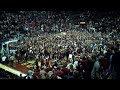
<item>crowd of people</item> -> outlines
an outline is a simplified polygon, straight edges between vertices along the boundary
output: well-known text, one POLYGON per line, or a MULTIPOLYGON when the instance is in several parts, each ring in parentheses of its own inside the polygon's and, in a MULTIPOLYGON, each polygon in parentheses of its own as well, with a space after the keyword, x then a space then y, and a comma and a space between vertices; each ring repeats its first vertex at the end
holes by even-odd
POLYGON ((24 34, 23 35, 19 40, 17 46, 12 45, 8 47, 10 48, 8 49, 15 49, 17 53, 9 55, 5 53, 5 52, 1 54, 1 58, 2 63, 6 63, 3 57, 7 57, 7 64, 10 61, 13 65, 15 60, 19 63, 23 61, 23 59, 26 63, 31 60, 35 60, 35 65, 33 65, 30 69, 27 74, 26 79, 110 79, 110 75, 113 79, 119 79, 120 74, 119 61, 119 48, 120 48, 119 44, 120 44, 119 37, 120 35, 119 30, 120 26, 119 23, 120 21, 119 12, 109 11, 103 12, 91 11, 93 12, 87 11, 78 11, 74 12, 70 11, 61 11, 57 12, 53 11, 20 11, 16 12, 1 12, 2 14, 0 17, 0 26, 1 32, 0 30, 1 37, 3 40, 11 38, 18 38, 18 33, 24 34))

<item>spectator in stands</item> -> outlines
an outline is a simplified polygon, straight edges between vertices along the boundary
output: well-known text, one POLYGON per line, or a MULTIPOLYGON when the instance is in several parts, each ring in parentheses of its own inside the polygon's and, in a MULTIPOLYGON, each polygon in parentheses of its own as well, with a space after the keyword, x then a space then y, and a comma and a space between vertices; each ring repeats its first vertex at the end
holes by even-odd
POLYGON ((119 45, 117 46, 116 46, 114 50, 115 50, 115 53, 112 58, 111 68, 112 70, 112 78, 115 79, 120 79, 120 61, 119 57, 120 57, 119 45))
POLYGON ((46 73, 44 69, 45 68, 41 68, 40 73, 40 79, 46 79, 46 73))
POLYGON ((10 57, 10 61, 12 68, 14 66, 14 62, 15 58, 13 54, 12 53, 10 57))
POLYGON ((100 75, 101 69, 101 64, 103 61, 104 57, 103 56, 99 56, 98 60, 96 60, 96 62, 94 64, 91 74, 91 79, 101 79, 101 73, 100 75))
POLYGON ((5 64, 6 62, 7 57, 4 55, 2 55, 2 63, 5 64))

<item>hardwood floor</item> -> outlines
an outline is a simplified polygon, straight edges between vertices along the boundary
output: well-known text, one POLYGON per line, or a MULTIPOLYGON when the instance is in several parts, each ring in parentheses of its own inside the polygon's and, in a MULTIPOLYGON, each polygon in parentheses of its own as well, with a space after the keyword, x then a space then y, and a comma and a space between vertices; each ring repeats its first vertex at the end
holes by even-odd
POLYGON ((27 74, 27 73, 29 69, 29 68, 20 64, 15 64, 14 69, 15 69, 22 72, 23 73, 27 74))

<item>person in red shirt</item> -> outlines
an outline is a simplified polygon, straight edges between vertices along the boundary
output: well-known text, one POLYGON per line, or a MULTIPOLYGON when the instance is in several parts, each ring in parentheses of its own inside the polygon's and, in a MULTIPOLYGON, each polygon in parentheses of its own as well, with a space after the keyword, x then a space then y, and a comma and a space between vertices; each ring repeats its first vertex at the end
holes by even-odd
POLYGON ((64 75, 67 75, 70 71, 67 67, 66 69, 66 65, 63 65, 62 72, 63 70, 64 75))
POLYGON ((49 65, 49 60, 47 60, 46 63, 46 67, 50 66, 49 65))
POLYGON ((104 58, 102 64, 104 70, 106 70, 109 66, 109 62, 108 64, 109 60, 108 62, 108 56, 106 55, 104 55, 104 58))
POLYGON ((41 59, 41 68, 44 64, 44 61, 45 60, 41 59))
POLYGON ((39 67, 36 67, 36 69, 34 71, 37 76, 40 74, 40 70, 39 67))
POLYGON ((60 77, 63 77, 63 73, 64 74, 60 67, 57 67, 57 71, 56 75, 60 77))
POLYGON ((86 52, 88 53, 90 51, 89 47, 86 47, 86 52))

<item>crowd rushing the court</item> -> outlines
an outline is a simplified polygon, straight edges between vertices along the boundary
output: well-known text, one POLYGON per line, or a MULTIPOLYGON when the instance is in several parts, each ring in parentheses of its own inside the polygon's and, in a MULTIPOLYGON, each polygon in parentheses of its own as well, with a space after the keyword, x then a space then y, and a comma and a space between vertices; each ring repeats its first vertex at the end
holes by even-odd
POLYGON ((119 79, 120 74, 119 67, 119 35, 120 37, 119 30, 120 27, 119 24, 120 21, 119 12, 109 11, 104 12, 92 11, 93 12, 87 11, 81 11, 83 12, 78 11, 74 12, 70 11, 61 11, 57 12, 53 11, 21 11, 19 12, 1 12, 0 20, 0 26, 1 32, 0 30, 1 37, 3 41, 12 38, 18 38, 18 33, 23 35, 19 40, 17 46, 11 45, 10 44, 9 49, 16 49, 15 54, 11 53, 5 52, 1 54, 1 62, 5 64, 11 63, 12 67, 15 63, 28 62, 34 59, 35 63, 31 67, 27 74, 26 79, 110 79, 111 77, 114 79, 119 79))

